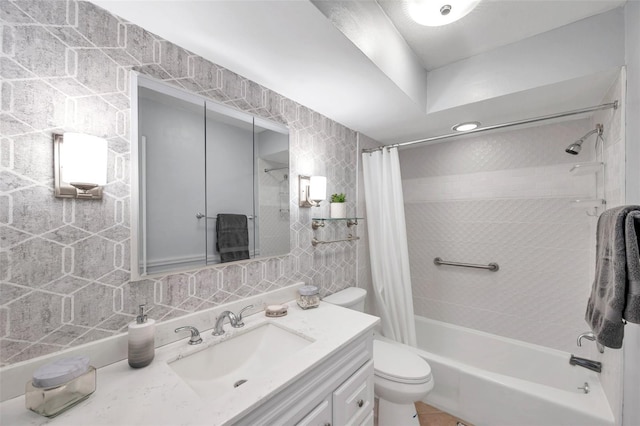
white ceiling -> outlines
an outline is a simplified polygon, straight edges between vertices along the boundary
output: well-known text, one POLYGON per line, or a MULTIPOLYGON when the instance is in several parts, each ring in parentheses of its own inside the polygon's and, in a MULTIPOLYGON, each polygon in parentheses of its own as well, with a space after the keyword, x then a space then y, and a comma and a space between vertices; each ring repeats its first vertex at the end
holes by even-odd
MULTIPOLYGON (((428 27, 417 24, 406 14, 403 6, 405 2, 394 0, 377 0, 380 5, 400 33, 428 70, 434 69, 468 57, 487 52, 501 46, 513 43, 524 39, 621 6, 626 0, 561 0, 557 1, 545 0, 484 0, 473 10, 459 21, 441 27, 428 27)), ((448 0, 439 0, 444 5, 448 0)))
MULTIPOLYGON (((579 79, 565 87, 549 87, 536 93, 516 93, 514 98, 502 96, 487 103, 473 103, 431 114, 427 114, 338 29, 308 0, 205 1, 133 0, 96 0, 96 4, 158 35, 337 121, 384 143, 391 143, 448 133, 451 125, 472 117, 482 117, 483 124, 487 125, 596 104, 610 85, 615 74, 601 73, 587 84, 579 79), (516 113, 511 105, 518 105, 516 113)), ((417 55, 427 67, 435 67, 492 49, 618 6, 625 2, 614 0, 570 1, 498 1, 484 0, 477 8, 459 22, 447 27, 419 28, 400 15, 398 1, 381 1, 382 6, 417 55)))

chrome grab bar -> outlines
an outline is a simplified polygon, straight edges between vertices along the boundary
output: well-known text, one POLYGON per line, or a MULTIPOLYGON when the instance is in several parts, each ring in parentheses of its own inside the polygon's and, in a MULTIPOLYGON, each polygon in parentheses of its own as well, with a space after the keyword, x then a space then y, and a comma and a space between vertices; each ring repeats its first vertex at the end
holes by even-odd
POLYGON ((311 242, 314 247, 321 244, 327 244, 340 242, 355 241, 360 239, 360 237, 353 237, 351 236, 345 239, 335 240, 326 241, 318 240, 318 239, 314 237, 311 242))
POLYGON ((481 269, 486 269, 495 272, 499 270, 499 265, 494 262, 490 263, 487 265, 475 264, 456 262, 446 261, 440 258, 441 257, 436 257, 433 261, 435 265, 447 265, 452 266, 472 268, 481 269))
MULTIPOLYGON (((195 217, 198 219, 202 219, 203 218, 217 220, 217 215, 215 216, 206 216, 205 214, 201 213, 196 213, 195 217)), ((256 217, 255 216, 251 215, 246 215, 248 220, 252 220, 256 217)))

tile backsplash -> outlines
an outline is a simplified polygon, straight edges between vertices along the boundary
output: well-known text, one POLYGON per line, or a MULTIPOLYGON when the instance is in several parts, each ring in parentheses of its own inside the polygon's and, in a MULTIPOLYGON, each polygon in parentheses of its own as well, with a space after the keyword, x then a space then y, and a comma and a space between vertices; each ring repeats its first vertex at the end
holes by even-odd
POLYGON ((320 286, 322 295, 356 284, 358 244, 342 243, 312 248, 311 216, 328 216, 328 206, 311 209, 298 209, 297 176, 319 174, 328 176, 328 192, 347 192, 349 214, 356 214, 357 133, 315 112, 111 14, 87 1, 1 1, 0 6, 1 39, 0 190, 0 355, 2 366, 121 333, 135 316, 137 304, 146 303, 152 308, 148 315, 159 320, 172 318, 277 288, 300 280, 320 286), (129 75, 130 69, 256 115, 286 124, 290 130, 290 255, 215 267, 130 283, 130 114, 129 75), (109 145, 109 173, 103 201, 56 199, 53 195, 53 157, 52 132, 75 131, 107 138, 109 145))

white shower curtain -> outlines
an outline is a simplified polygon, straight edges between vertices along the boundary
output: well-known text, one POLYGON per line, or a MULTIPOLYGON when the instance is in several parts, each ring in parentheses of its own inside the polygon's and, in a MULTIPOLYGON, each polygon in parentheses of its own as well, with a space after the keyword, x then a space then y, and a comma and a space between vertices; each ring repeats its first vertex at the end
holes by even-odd
POLYGON ((366 208, 366 220, 369 238, 369 247, 374 293, 382 324, 382 331, 384 336, 402 343, 416 346, 415 327, 404 208, 399 160, 397 148, 384 149, 370 153, 363 153, 363 165, 366 208))

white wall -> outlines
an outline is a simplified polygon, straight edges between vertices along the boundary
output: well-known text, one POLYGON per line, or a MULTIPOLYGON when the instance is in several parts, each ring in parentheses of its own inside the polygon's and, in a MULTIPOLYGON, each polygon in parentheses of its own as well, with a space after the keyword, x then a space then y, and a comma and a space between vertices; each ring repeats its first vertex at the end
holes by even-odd
POLYGON ((618 8, 536 36, 430 71, 428 77, 427 111, 429 113, 522 91, 596 73, 624 65, 624 17, 622 9, 618 8))
MULTIPOLYGON (((626 107, 626 204, 640 204, 640 62, 640 2, 634 1, 628 1, 625 7, 625 57, 627 66, 626 107)), ((628 323, 625 327, 624 356, 624 396, 623 425, 628 426, 637 426, 640 422, 640 368, 638 361, 640 357, 640 326, 628 323)))
POLYGON ((591 225, 597 219, 586 215, 585 209, 572 207, 570 200, 595 196, 595 176, 573 177, 568 171, 574 163, 593 160, 595 137, 591 137, 583 146, 580 157, 569 156, 563 149, 592 129, 587 118, 577 120, 463 138, 450 142, 404 150, 400 152, 415 310, 416 314, 585 356, 589 348, 576 348, 576 337, 587 329, 584 314, 593 274, 591 268, 591 225), (433 265, 435 256, 454 261, 484 264, 496 261, 501 271, 493 272, 433 265))

